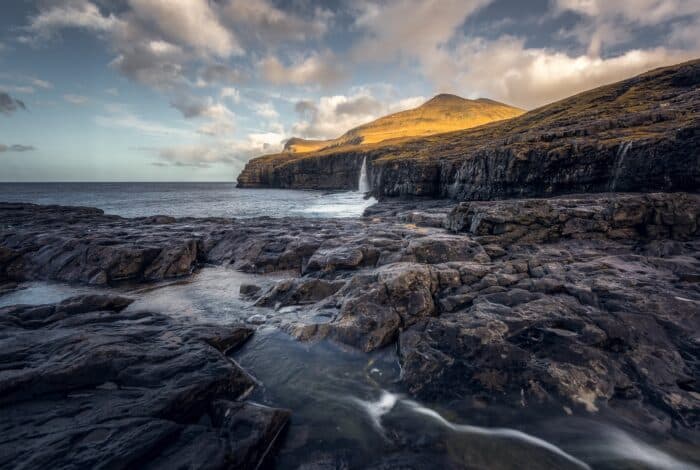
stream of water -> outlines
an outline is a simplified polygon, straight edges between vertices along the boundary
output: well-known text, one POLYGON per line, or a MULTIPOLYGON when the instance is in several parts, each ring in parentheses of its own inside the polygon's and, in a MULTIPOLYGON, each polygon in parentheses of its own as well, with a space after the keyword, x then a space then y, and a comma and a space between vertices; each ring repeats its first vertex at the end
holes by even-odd
POLYGON ((422 403, 409 397, 400 382, 401 370, 394 347, 368 354, 328 341, 302 343, 293 339, 278 327, 289 320, 304 321, 305 309, 285 309, 277 311, 255 307, 240 298, 238 292, 242 282, 268 286, 284 274, 272 276, 249 275, 221 267, 206 267, 188 279, 162 283, 149 287, 127 285, 102 289, 47 282, 24 283, 20 289, 0 297, 0 307, 20 303, 38 304, 56 302, 74 295, 100 291, 130 295, 139 299, 128 308, 163 312, 186 321, 226 324, 253 320, 258 329, 253 337, 233 357, 261 383, 249 399, 272 406, 290 408, 293 412, 292 420, 274 463, 275 469, 336 468, 340 469, 397 468, 582 469, 652 468, 667 469, 695 468, 689 461, 700 461, 699 451, 670 442, 655 442, 652 438, 615 426, 595 414, 587 418, 519 414, 490 407, 477 408, 465 401, 422 403))

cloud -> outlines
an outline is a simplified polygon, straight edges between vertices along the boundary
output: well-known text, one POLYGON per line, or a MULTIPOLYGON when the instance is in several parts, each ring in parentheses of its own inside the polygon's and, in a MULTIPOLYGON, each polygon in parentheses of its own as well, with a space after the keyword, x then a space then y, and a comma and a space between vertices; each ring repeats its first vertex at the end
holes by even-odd
POLYGON ((302 41, 323 36, 327 31, 333 15, 330 11, 317 6, 311 14, 300 15, 285 11, 273 5, 268 0, 228 0, 223 9, 223 14, 237 30, 243 30, 248 40, 255 39, 268 45, 272 42, 302 41))
POLYGON ((286 84, 300 85, 311 84, 319 84, 323 86, 327 86, 337 82, 343 78, 345 74, 341 67, 330 51, 328 51, 322 54, 313 53, 288 65, 284 65, 276 56, 269 56, 262 60, 258 65, 261 72, 264 78, 271 83, 279 85, 286 84))
POLYGON ((235 114, 227 107, 223 103, 217 102, 211 97, 204 98, 195 95, 181 94, 171 100, 171 106, 180 111, 186 119, 203 118, 207 121, 197 130, 201 134, 210 136, 229 135, 235 130, 235 114))
POLYGON ((363 35, 363 39, 353 46, 352 53, 356 61, 392 59, 404 56, 410 58, 430 54, 439 46, 448 42, 468 17, 492 1, 490 0, 395 0, 384 2, 366 0, 355 3, 356 13, 354 25, 363 35))
POLYGON ((275 120, 279 118, 279 114, 275 108, 272 103, 266 102, 261 103, 252 103, 250 106, 255 113, 260 116, 271 120, 275 120))
POLYGON ((617 2, 606 0, 555 0, 554 5, 558 11, 571 11, 592 18, 603 20, 620 20, 642 25, 656 25, 671 19, 700 13, 700 4, 694 0, 627 0, 623 2, 617 2))
POLYGON ((75 105, 83 105, 89 102, 89 98, 85 96, 72 94, 64 94, 63 97, 66 102, 75 105))
POLYGON ((434 81, 441 90, 465 93, 472 97, 488 97, 527 109, 545 104, 591 88, 623 79, 656 67, 680 62, 692 58, 692 53, 658 48, 646 50, 630 50, 618 56, 604 58, 587 55, 572 55, 547 49, 527 48, 524 39, 506 36, 490 41, 482 39, 466 40, 453 50, 441 52, 422 65, 425 75, 434 81))
POLYGON ((220 97, 223 99, 227 99, 235 103, 240 103, 240 92, 236 88, 230 87, 223 87, 220 92, 220 97))
POLYGON ((5 90, 9 91, 13 93, 26 94, 32 94, 36 91, 35 90, 34 88, 30 86, 25 86, 9 85, 2 84, 0 87, 5 90))
POLYGON ((222 25, 214 8, 216 4, 205 0, 128 0, 134 15, 140 20, 148 23, 158 30, 166 39, 177 44, 186 45, 199 52, 225 58, 235 54, 242 54, 243 50, 234 34, 222 25))
POLYGON ((157 89, 166 89, 175 87, 185 81, 185 75, 184 64, 190 60, 190 56, 179 46, 161 39, 147 38, 148 33, 143 31, 135 24, 130 24, 127 28, 121 29, 115 36, 115 47, 119 52, 117 57, 109 64, 130 79, 137 81, 157 89))
POLYGON ((306 138, 321 139, 336 138, 352 128, 356 127, 388 114, 415 107, 426 100, 422 97, 414 97, 388 103, 382 102, 367 91, 363 90, 353 96, 338 95, 321 97, 317 103, 307 100, 296 102, 295 109, 300 119, 291 127, 294 135, 306 138))
MULTIPOLYGON (((693 0, 627 0, 618 2, 603 0, 554 0, 555 13, 573 12, 581 16, 582 20, 570 33, 581 43, 588 46, 588 55, 602 55, 605 46, 615 45, 630 41, 640 28, 657 26, 675 20, 683 18, 697 18, 700 13, 700 2, 693 0)), ((696 46, 700 40, 695 40, 696 46)))
POLYGON ((130 111, 122 105, 108 105, 106 108, 107 114, 96 116, 95 121, 98 125, 107 128, 125 129, 135 131, 146 135, 155 136, 173 136, 192 137, 193 133, 189 130, 185 129, 167 126, 157 122, 145 120, 130 111))
POLYGON ((52 4, 47 8, 39 12, 39 14, 30 19, 28 29, 32 32, 40 36, 46 37, 51 35, 60 29, 72 27, 101 32, 107 32, 116 28, 121 21, 113 15, 103 16, 97 6, 87 0, 71 0, 69 1, 59 2, 52 4))
POLYGON ((118 12, 103 13, 94 3, 87 0, 58 0, 51 3, 40 5, 38 14, 30 19, 28 29, 34 36, 30 41, 44 40, 59 30, 67 28, 78 28, 92 31, 109 42, 116 56, 109 64, 128 78, 160 90, 170 89, 186 83, 187 65, 194 61, 208 60, 212 57, 228 57, 242 52, 235 36, 219 22, 216 4, 205 0, 125 0, 118 12))
POLYGON ((243 81, 247 78, 243 72, 238 69, 231 68, 230 66, 223 64, 212 64, 205 67, 200 71, 200 75, 197 83, 202 86, 208 86, 214 84, 237 84, 243 81))
POLYGON ((241 140, 220 142, 216 145, 206 144, 194 144, 162 148, 157 151, 159 160, 153 163, 157 166, 170 166, 206 168, 216 165, 231 165, 233 174, 240 172, 247 161, 251 158, 266 153, 275 153, 282 150, 284 136, 277 133, 251 133, 241 140))
POLYGON ((23 101, 12 97, 8 93, 0 91, 0 113, 8 115, 13 113, 19 110, 26 110, 26 106, 23 101))
POLYGON ((28 77, 29 82, 34 86, 39 88, 46 89, 51 89, 53 88, 53 84, 51 82, 33 77, 28 77))
POLYGON ((13 152, 25 152, 32 151, 36 150, 35 147, 27 145, 21 145, 17 144, 13 145, 9 145, 0 144, 0 153, 13 152))

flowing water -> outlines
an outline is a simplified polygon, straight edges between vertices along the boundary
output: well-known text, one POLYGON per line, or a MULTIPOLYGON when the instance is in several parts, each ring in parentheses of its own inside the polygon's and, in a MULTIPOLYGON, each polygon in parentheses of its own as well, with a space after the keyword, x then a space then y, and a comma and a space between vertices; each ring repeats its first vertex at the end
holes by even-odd
POLYGON ((402 468, 576 469, 587 468, 606 469, 629 468, 671 469, 696 468, 687 461, 700 459, 697 450, 677 447, 614 425, 595 414, 586 419, 534 412, 519 414, 491 407, 476 407, 468 401, 421 403, 409 397, 400 382, 401 370, 394 347, 368 354, 328 341, 304 343, 293 340, 281 327, 288 321, 319 321, 302 308, 274 310, 254 307, 238 295, 241 283, 253 283, 266 287, 285 275, 265 276, 244 274, 225 267, 205 267, 190 278, 147 286, 130 284, 99 289, 48 282, 22 283, 21 289, 0 297, 0 307, 20 303, 38 304, 59 301, 74 295, 97 291, 131 295, 139 299, 128 309, 160 311, 186 321, 216 323, 248 322, 257 327, 256 334, 234 354, 234 359, 260 382, 250 399, 264 404, 293 410, 292 420, 273 466, 280 469, 319 468, 362 469, 381 464, 385 468, 402 468))
POLYGON ((617 153, 615 165, 612 178, 609 185, 609 191, 613 192, 616 191, 618 180, 622 172, 623 167, 626 156, 632 145, 632 141, 621 143, 617 153))
POLYGON ((366 156, 365 158, 364 156, 359 177, 358 188, 358 192, 364 194, 370 191, 369 178, 368 180, 366 156))

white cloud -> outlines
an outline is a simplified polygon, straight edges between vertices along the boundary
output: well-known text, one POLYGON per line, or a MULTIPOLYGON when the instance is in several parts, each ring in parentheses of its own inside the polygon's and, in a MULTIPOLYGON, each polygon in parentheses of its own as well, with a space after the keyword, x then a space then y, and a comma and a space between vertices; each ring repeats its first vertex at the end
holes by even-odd
POLYGON ((168 126, 158 122, 146 120, 131 112, 125 107, 121 105, 107 105, 106 110, 107 114, 95 116, 95 122, 102 127, 132 130, 145 135, 161 137, 166 136, 192 137, 193 133, 186 129, 168 126))
POLYGON ((11 92, 25 94, 31 94, 35 93, 37 88, 48 90, 53 88, 53 84, 47 81, 31 76, 21 74, 2 72, 0 72, 0 79, 7 80, 10 84, 0 84, 0 89, 11 92))
POLYGON ((264 102, 262 103, 252 103, 250 106, 255 113, 260 116, 271 120, 275 120, 279 118, 279 114, 272 104, 268 102, 264 102))
POLYGON ((234 54, 242 54, 243 50, 233 33, 222 25, 214 8, 215 4, 211 3, 206 0, 128 0, 134 13, 138 19, 153 25, 167 39, 175 43, 188 46, 199 52, 210 54, 220 57, 228 57, 234 54))
POLYGON ((71 27, 79 28, 101 32, 111 31, 118 26, 120 20, 113 15, 103 16, 97 6, 87 0, 72 0, 54 4, 39 12, 39 14, 30 19, 29 27, 30 31, 41 36, 49 35, 60 29, 71 27))
POLYGON ((227 99, 235 103, 240 103, 240 92, 236 88, 230 87, 223 87, 220 92, 220 97, 223 99, 227 99))
POLYGON ((395 58, 397 56, 415 57, 430 54, 440 45, 448 42, 468 17, 492 0, 393 0, 386 2, 365 0, 356 3, 357 15, 354 25, 364 33, 364 38, 353 46, 353 56, 358 60, 395 58))
POLYGON ((227 165, 232 167, 232 174, 236 174, 242 170, 245 164, 249 159, 262 154, 280 152, 283 147, 283 134, 271 133, 250 133, 244 139, 221 141, 215 145, 209 144, 192 144, 163 148, 158 151, 159 161, 155 163, 161 165, 184 166, 206 168, 219 164, 227 165))
POLYGON ((46 89, 51 89, 53 88, 53 84, 51 82, 33 77, 27 77, 27 78, 32 85, 39 88, 46 89))
POLYGON ((473 97, 487 97, 526 108, 539 106, 597 86, 623 79, 659 66, 668 65, 692 58, 691 53, 660 48, 645 50, 631 50, 616 57, 604 58, 587 55, 573 56, 547 49, 527 48, 523 39, 507 36, 491 41, 482 39, 466 40, 453 50, 445 51, 435 55, 431 61, 423 64, 425 74, 445 91, 458 91, 473 97))
POLYGON ((171 105, 180 111, 186 119, 199 118, 206 120, 198 130, 198 133, 209 136, 223 136, 230 135, 235 129, 235 114, 227 107, 223 103, 217 102, 211 97, 204 98, 197 96, 184 94, 176 97, 171 101, 171 105))
POLYGON ((389 103, 382 102, 364 90, 352 96, 338 95, 321 97, 317 102, 301 101, 296 104, 296 109, 300 119, 292 128, 293 134, 300 137, 316 139, 328 139, 338 137, 350 129, 366 123, 385 115, 418 106, 426 100, 422 97, 412 97, 389 103))
POLYGON ((64 94, 63 97, 64 101, 71 104, 76 105, 83 105, 89 102, 89 98, 85 96, 81 95, 71 94, 64 94))
POLYGON ((336 60, 332 53, 328 51, 322 54, 313 53, 288 65, 284 65, 279 59, 273 56, 268 56, 259 63, 259 67, 265 79, 274 84, 292 84, 296 85, 315 84, 320 84, 326 86, 334 83, 342 79, 344 73, 340 65, 340 61, 336 60))
POLYGON ((560 11, 572 11, 593 18, 601 20, 623 20, 642 25, 656 25, 674 18, 700 13, 700 3, 695 0, 629 0, 621 1, 599 0, 554 0, 555 7, 560 11))
POLYGON ((224 16, 233 24, 236 29, 245 31, 248 39, 257 39, 265 43, 285 41, 302 41, 312 38, 318 38, 326 33, 333 14, 328 10, 316 7, 310 17, 281 10, 273 5, 267 0, 228 0, 223 9, 224 16))
MULTIPOLYGON (((583 17, 583 21, 576 26, 571 32, 582 44, 587 45, 589 55, 601 55, 607 46, 623 43, 633 39, 634 30, 643 27, 660 25, 679 18, 697 18, 700 13, 700 3, 696 0, 630 0, 620 1, 598 0, 554 0, 554 5, 557 12, 571 11, 577 13, 583 17)), ((696 45, 700 40, 694 40, 696 45)), ((697 38, 697 29, 695 34, 697 38)))
POLYGON ((4 90, 4 91, 22 94, 31 94, 35 93, 35 89, 30 86, 24 86, 12 85, 0 84, 0 89, 4 90))

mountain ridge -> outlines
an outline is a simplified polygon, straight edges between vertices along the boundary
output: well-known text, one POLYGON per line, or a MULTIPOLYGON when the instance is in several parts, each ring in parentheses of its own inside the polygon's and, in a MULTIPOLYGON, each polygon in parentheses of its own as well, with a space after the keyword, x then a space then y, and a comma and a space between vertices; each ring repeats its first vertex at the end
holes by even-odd
POLYGON ((284 151, 288 153, 301 153, 351 145, 376 143, 394 138, 405 137, 418 137, 474 127, 491 122, 518 116, 524 113, 524 110, 496 101, 483 98, 472 100, 449 94, 443 93, 435 96, 418 107, 389 114, 351 129, 335 139, 319 140, 292 137, 285 144, 284 151))

